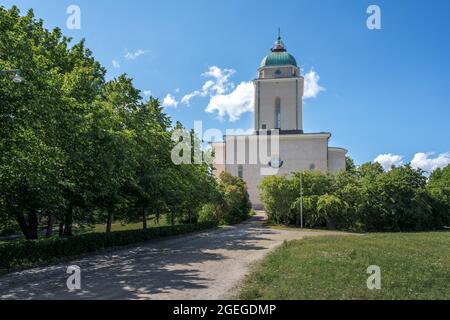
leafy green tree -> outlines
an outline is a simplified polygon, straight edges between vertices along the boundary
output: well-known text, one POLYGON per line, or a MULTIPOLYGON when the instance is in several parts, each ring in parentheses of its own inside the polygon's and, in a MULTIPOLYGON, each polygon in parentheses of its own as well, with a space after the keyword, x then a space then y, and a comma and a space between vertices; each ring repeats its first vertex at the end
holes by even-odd
POLYGON ((348 208, 348 204, 344 201, 334 195, 326 194, 319 196, 317 203, 317 219, 325 219, 328 229, 335 229, 340 226, 345 216, 346 211, 348 208))
POLYGON ((49 31, 44 28, 42 20, 35 20, 32 10, 22 17, 17 7, 13 6, 9 11, 0 7, 0 69, 20 69, 24 82, 18 86, 2 76, 0 90, 1 136, 0 147, 2 155, 0 169, 1 197, 9 215, 14 215, 27 238, 37 238, 38 222, 42 216, 52 217, 58 211, 66 207, 70 201, 66 197, 74 182, 71 178, 71 160, 76 158, 71 152, 78 146, 79 129, 83 127, 83 118, 87 113, 84 109, 96 95, 103 82, 104 71, 92 57, 90 51, 84 48, 83 41, 69 48, 70 39, 61 35, 59 28, 49 31))
POLYGON ((223 202, 221 207, 223 218, 223 222, 230 224, 238 223, 248 218, 251 209, 251 205, 245 181, 238 177, 232 175, 226 172, 222 172, 219 177, 219 190, 222 194, 221 198, 223 202))
POLYGON ((444 168, 439 168, 432 172, 429 178, 428 184, 428 188, 430 192, 435 198, 439 200, 443 203, 450 209, 450 165, 448 165, 444 168))
POLYGON ((126 184, 125 191, 131 199, 131 211, 128 215, 128 220, 132 220, 136 215, 140 215, 143 225, 143 229, 147 229, 147 222, 150 208, 156 216, 164 207, 164 196, 165 170, 171 165, 170 154, 171 142, 168 128, 170 125, 170 120, 163 112, 158 100, 151 97, 149 101, 143 103, 129 115, 129 124, 135 133, 133 137, 133 145, 135 160, 135 171, 132 178, 126 184))
POLYGON ((432 209, 434 213, 434 226, 439 227, 446 226, 450 226, 450 165, 448 165, 444 168, 440 169, 440 168, 433 171, 429 178, 428 185, 427 184, 428 193, 432 198, 432 209))
POLYGON ((278 223, 288 224, 291 219, 291 209, 293 204, 299 193, 298 192, 299 188, 295 188, 294 183, 285 175, 283 176, 269 176, 263 179, 259 187, 261 191, 260 196, 268 215, 269 220, 278 223))

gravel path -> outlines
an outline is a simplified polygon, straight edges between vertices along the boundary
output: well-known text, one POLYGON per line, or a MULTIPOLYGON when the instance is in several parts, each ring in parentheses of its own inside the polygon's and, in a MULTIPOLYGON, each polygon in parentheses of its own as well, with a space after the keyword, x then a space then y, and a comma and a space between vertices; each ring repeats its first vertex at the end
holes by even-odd
POLYGON ((236 286, 248 271, 250 264, 260 259, 269 251, 286 240, 299 239, 305 236, 314 236, 334 234, 344 234, 339 232, 280 230, 270 229, 261 225, 265 217, 263 211, 258 214, 245 223, 231 227, 211 231, 144 243, 137 246, 101 254, 93 255, 69 262, 12 273, 0 277, 0 299, 201 299, 221 299, 231 297, 236 286), (66 282, 68 275, 65 270, 72 264, 81 267, 81 289, 72 291, 67 289, 66 282))

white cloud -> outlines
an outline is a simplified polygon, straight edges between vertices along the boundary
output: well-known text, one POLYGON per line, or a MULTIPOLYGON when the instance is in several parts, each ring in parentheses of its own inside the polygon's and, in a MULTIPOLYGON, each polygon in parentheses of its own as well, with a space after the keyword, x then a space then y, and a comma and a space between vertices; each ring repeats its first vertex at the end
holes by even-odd
POLYGON ((216 112, 217 110, 219 118, 223 119, 227 115, 230 121, 237 121, 242 113, 253 111, 254 97, 254 87, 252 82, 241 82, 234 90, 227 94, 219 94, 212 96, 207 107, 205 111, 211 113, 216 112))
POLYGON ((319 82, 320 78, 316 71, 312 70, 309 71, 309 72, 305 74, 304 79, 304 93, 303 97, 306 99, 311 98, 315 98, 320 92, 325 90, 325 88, 321 87, 318 82, 319 82))
POLYGON ((147 53, 147 51, 140 49, 139 49, 134 52, 126 52, 124 58, 127 60, 134 60, 140 56, 146 53, 147 53))
POLYGON ((203 92, 211 91, 217 94, 223 94, 228 90, 234 88, 234 84, 228 80, 236 71, 232 69, 221 69, 216 66, 211 66, 208 71, 202 74, 203 76, 207 77, 211 77, 215 80, 210 80, 206 82, 202 88, 203 92))
POLYGON ((162 106, 165 107, 172 107, 176 108, 178 106, 178 102, 171 94, 167 94, 163 100, 162 106))
POLYGON ((152 91, 150 90, 145 90, 143 91, 144 97, 150 97, 152 95, 152 91))
POLYGON ((204 77, 213 78, 206 81, 203 85, 201 89, 193 91, 183 96, 181 100, 181 104, 189 105, 192 98, 197 97, 204 97, 208 96, 212 97, 218 94, 223 94, 233 89, 235 85, 229 79, 236 71, 232 69, 222 69, 216 66, 212 66, 204 73, 201 75, 204 77))
POLYGON ((389 171, 393 165, 396 166, 401 166, 403 163, 403 156, 391 154, 392 153, 387 153, 389 154, 381 154, 376 157, 373 162, 375 162, 379 163, 383 167, 385 171, 389 171))
POLYGON ((181 100, 181 103, 187 105, 189 105, 191 99, 197 96, 200 96, 200 91, 196 90, 183 96, 181 100))
MULTIPOLYGON (((222 69, 216 66, 212 66, 201 76, 209 78, 204 83, 201 88, 186 94, 182 97, 180 102, 185 105, 189 105, 192 99, 196 97, 205 97, 209 96, 210 100, 205 110, 206 112, 211 113, 217 112, 220 119, 228 117, 230 121, 237 121, 244 112, 253 112, 254 96, 254 87, 252 82, 242 82, 237 86, 229 79, 237 72, 233 69, 222 69)), ((305 75, 305 98, 315 98, 319 93, 325 89, 319 85, 320 76, 313 69, 305 75)))
POLYGON ((120 63, 116 60, 112 60, 112 64, 115 69, 121 68, 120 67, 120 63))
POLYGON ((425 171, 430 173, 438 168, 443 168, 450 164, 450 153, 448 152, 440 154, 434 158, 429 157, 435 154, 433 151, 428 153, 416 153, 413 158, 411 162, 411 166, 416 169, 419 168, 425 171))

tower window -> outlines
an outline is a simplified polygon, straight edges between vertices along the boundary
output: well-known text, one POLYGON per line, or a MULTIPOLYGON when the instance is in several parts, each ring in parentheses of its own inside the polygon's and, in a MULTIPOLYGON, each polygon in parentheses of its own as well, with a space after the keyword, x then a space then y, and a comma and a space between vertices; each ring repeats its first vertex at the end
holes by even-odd
POLYGON ((275 100, 275 128, 277 129, 281 129, 281 104, 280 99, 278 96, 275 100))
POLYGON ((242 179, 243 179, 243 165, 238 165, 238 177, 242 179))

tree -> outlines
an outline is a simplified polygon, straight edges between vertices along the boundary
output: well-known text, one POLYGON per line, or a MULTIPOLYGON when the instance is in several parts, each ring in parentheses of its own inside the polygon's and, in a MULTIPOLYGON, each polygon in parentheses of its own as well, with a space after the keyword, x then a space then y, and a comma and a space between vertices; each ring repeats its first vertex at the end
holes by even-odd
POLYGON ((71 153, 81 141, 77 139, 80 127, 87 112, 83 109, 96 95, 103 81, 104 71, 92 57, 90 51, 85 49, 83 41, 69 49, 70 39, 63 36, 58 28, 51 31, 44 29, 42 20, 36 21, 31 10, 24 16, 20 16, 18 8, 14 6, 9 10, 0 7, 0 69, 19 69, 26 82, 16 85, 2 77, 0 89, 1 114, 0 121, 1 133, 0 146, 2 157, 0 161, 1 197, 9 215, 13 215, 27 238, 36 238, 38 222, 41 216, 52 217, 57 210, 61 210, 67 206, 67 192, 73 185, 70 160, 77 158, 71 153))
MULTIPOLYGON (((131 211, 135 211, 141 218, 143 229, 147 229, 148 212, 152 207, 152 213, 156 213, 164 208, 164 200, 163 186, 165 179, 165 170, 171 165, 170 158, 170 149, 172 145, 168 129, 170 122, 169 118, 163 113, 158 100, 152 97, 146 102, 140 104, 136 110, 129 114, 129 125, 134 131, 133 142, 134 156, 136 157, 133 178, 127 182, 126 189, 126 193, 133 198, 132 201, 131 211)), ((133 219, 136 215, 131 212, 127 217, 133 219)))
POLYGON ((221 196, 222 202, 221 206, 223 221, 228 224, 233 224, 245 220, 249 215, 251 209, 251 205, 245 181, 238 177, 232 175, 226 172, 222 172, 219 177, 219 184, 218 188, 222 195, 221 196))
POLYGON ((348 208, 348 204, 343 201, 335 195, 324 194, 319 197, 317 201, 317 218, 320 219, 320 218, 325 220, 328 228, 333 230, 341 224, 346 211, 348 208))
POLYGON ((293 183, 285 176, 269 176, 263 179, 259 187, 261 191, 260 196, 268 215, 269 220, 278 223, 288 224, 291 221, 290 217, 292 205, 297 197, 299 188, 295 188, 293 183))

